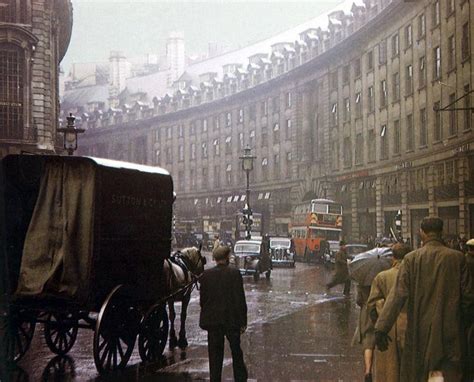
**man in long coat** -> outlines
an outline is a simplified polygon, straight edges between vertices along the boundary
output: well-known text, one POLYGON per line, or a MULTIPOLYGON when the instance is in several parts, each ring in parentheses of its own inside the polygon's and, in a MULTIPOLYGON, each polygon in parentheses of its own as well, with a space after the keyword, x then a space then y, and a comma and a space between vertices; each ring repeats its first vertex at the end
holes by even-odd
POLYGON ((471 320, 474 315, 474 298, 471 278, 467 268, 465 256, 460 252, 447 248, 442 241, 443 222, 439 217, 423 218, 420 231, 423 247, 406 255, 400 267, 395 286, 390 293, 375 327, 376 346, 383 351, 388 347, 388 333, 394 324, 406 301, 407 304, 407 328, 401 366, 401 380, 405 382, 419 382, 438 377, 443 378, 445 382, 462 381, 463 339, 463 320, 471 320))
POLYGON ((340 284, 344 284, 344 288, 343 292, 345 296, 349 296, 351 283, 349 275, 348 266, 347 262, 348 258, 346 250, 346 245, 345 241, 341 240, 340 243, 340 247, 339 251, 335 254, 335 272, 330 282, 326 286, 326 292, 328 293, 331 288, 335 286, 340 284))
POLYGON ((224 341, 226 337, 229 342, 232 355, 234 380, 238 382, 246 381, 248 376, 240 344, 240 335, 245 331, 247 324, 247 307, 242 277, 238 269, 229 266, 230 247, 220 246, 212 253, 217 266, 204 272, 200 279, 200 304, 201 308, 200 323, 201 328, 208 331, 208 350, 211 382, 221 382, 224 351, 224 341))
MULTIPOLYGON (((382 352, 376 351, 374 355, 374 370, 373 372, 375 381, 392 382, 403 382, 400 378, 400 366, 404 343, 407 320, 406 317, 406 308, 404 307, 398 317, 397 321, 388 334, 392 340, 386 352, 382 352)), ((389 293, 395 285, 399 269, 404 256, 411 251, 411 247, 398 243, 392 246, 393 258, 392 268, 381 272, 376 276, 371 286, 369 298, 367 303, 370 317, 375 321, 378 315, 381 311, 389 293)))

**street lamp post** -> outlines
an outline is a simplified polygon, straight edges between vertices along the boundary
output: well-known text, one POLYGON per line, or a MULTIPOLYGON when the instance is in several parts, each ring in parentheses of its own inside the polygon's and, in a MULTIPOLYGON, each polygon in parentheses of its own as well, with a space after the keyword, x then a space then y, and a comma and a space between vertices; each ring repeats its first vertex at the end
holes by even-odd
POLYGON ((250 173, 253 169, 253 162, 256 157, 251 154, 251 149, 248 144, 244 150, 244 154, 240 158, 242 161, 242 168, 244 172, 245 170, 246 176, 246 202, 245 206, 243 210, 244 219, 243 220, 246 227, 246 238, 248 241, 251 237, 251 229, 253 221, 252 220, 252 211, 250 205, 250 190, 249 177, 250 173))
POLYGON ((65 128, 57 128, 57 132, 64 134, 64 139, 63 146, 70 156, 77 150, 78 146, 78 139, 77 135, 85 132, 85 129, 75 127, 75 118, 71 112, 67 118, 67 124, 65 128))

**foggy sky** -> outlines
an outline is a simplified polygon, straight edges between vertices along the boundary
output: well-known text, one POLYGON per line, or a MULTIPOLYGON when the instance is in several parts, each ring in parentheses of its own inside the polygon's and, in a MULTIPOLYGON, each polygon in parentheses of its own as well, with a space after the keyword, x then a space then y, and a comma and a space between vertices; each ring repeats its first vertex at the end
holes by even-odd
POLYGON ((184 31, 187 55, 207 51, 208 42, 223 42, 235 49, 266 38, 297 25, 337 6, 343 0, 312 0, 300 1, 292 0, 280 1, 212 0, 204 2, 193 0, 184 1, 170 0, 165 1, 149 0, 72 0, 74 9, 73 35, 67 53, 61 64, 67 74, 71 62, 89 62, 106 61, 111 50, 121 50, 129 58, 148 53, 164 55, 166 39, 171 31, 184 31))

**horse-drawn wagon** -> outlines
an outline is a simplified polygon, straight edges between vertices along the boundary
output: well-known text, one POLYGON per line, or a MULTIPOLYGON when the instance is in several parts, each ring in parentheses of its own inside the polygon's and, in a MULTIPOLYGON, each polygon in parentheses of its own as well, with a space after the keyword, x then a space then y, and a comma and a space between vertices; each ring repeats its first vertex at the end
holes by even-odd
POLYGON ((99 372, 109 371, 124 367, 130 358, 137 338, 140 356, 144 361, 153 360, 162 355, 168 337, 168 319, 163 298, 171 292, 163 276, 164 260, 170 257, 173 192, 172 179, 168 172, 160 168, 94 158, 28 155, 10 155, 3 159, 0 166, 0 216, 1 270, 0 333, 2 361, 17 361, 26 353, 33 337, 36 323, 45 323, 44 333, 47 346, 56 354, 65 355, 74 344, 79 328, 93 329, 94 333, 93 348, 94 361, 99 372))

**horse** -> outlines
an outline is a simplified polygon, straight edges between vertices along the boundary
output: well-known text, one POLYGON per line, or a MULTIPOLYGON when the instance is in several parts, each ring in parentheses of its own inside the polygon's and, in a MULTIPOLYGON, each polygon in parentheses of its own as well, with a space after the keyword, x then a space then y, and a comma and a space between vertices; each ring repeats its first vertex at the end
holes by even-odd
POLYGON ((198 248, 194 247, 186 248, 173 254, 170 259, 165 260, 163 269, 165 280, 167 280, 171 297, 168 301, 170 326, 169 341, 169 346, 172 350, 178 345, 180 349, 184 349, 188 346, 188 342, 186 338, 185 323, 187 315, 187 310, 194 284, 192 284, 203 273, 206 259, 201 253, 202 242, 198 248), (174 302, 181 302, 181 320, 180 325, 179 340, 177 339, 174 327, 174 323, 176 315, 174 307, 174 302))

